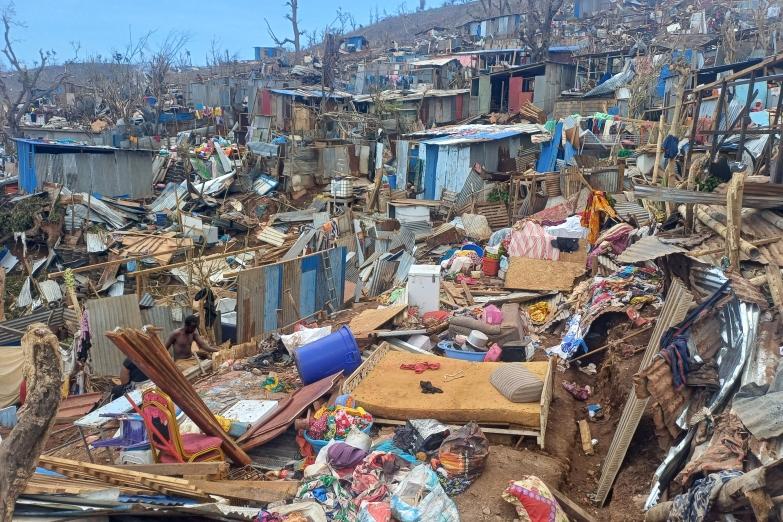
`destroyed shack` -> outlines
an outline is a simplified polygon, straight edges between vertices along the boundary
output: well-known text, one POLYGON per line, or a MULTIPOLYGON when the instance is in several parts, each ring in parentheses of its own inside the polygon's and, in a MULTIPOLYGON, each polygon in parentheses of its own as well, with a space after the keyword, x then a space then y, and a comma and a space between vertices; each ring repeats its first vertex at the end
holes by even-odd
POLYGON ((151 166, 153 154, 149 151, 116 148, 107 146, 80 145, 73 143, 55 143, 39 140, 15 139, 19 161, 19 185, 22 191, 29 194, 42 189, 45 183, 56 183, 65 185, 79 192, 95 193, 113 197, 118 196, 140 198, 152 195, 153 172, 151 166))

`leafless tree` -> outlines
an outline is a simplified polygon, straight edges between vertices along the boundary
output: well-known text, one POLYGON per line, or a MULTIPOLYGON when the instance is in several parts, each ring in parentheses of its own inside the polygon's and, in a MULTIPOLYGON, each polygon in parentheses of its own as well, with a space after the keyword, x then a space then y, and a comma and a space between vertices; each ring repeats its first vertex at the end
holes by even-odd
POLYGON ((188 40, 188 35, 176 32, 170 32, 157 48, 152 51, 147 64, 148 86, 148 91, 157 101, 154 107, 155 120, 154 127, 156 135, 159 131, 159 122, 164 103, 164 99, 168 92, 168 76, 172 71, 182 51, 188 40))
MULTIPOLYGON (((509 0, 479 0, 469 7, 468 12, 470 16, 477 20, 485 19, 497 16, 501 16, 502 13, 506 13, 510 11, 510 4, 509 0)), ((455 1, 450 5, 454 5, 465 2, 455 1)))
POLYGON ((128 42, 123 49, 114 49, 109 57, 97 55, 86 60, 84 65, 87 69, 88 88, 93 94, 93 105, 95 109, 93 114, 82 115, 91 118, 96 116, 95 112, 106 111, 111 118, 115 120, 123 119, 127 123, 138 108, 142 106, 147 83, 143 73, 143 66, 144 52, 147 47, 149 39, 152 33, 148 32, 137 39, 130 36, 128 42))
POLYGON ((13 47, 12 28, 23 26, 16 21, 14 7, 11 3, 0 13, 0 21, 2 21, 4 34, 2 53, 10 70, 10 74, 0 76, 0 99, 3 104, 2 119, 8 133, 7 137, 21 137, 21 119, 28 113, 36 100, 50 96, 60 88, 67 77, 65 70, 49 78, 44 73, 48 66, 54 65, 56 54, 53 50, 39 50, 39 59, 30 67, 18 57, 13 47))
POLYGON ((300 38, 305 32, 299 30, 298 4, 298 0, 286 0, 285 5, 289 8, 289 12, 284 16, 291 24, 293 36, 293 39, 288 37, 280 39, 273 30, 267 18, 264 19, 267 26, 268 33, 277 46, 283 46, 289 43, 294 45, 295 52, 297 61, 299 59, 301 48, 300 38))
POLYGON ((547 59, 552 36, 552 22, 563 6, 565 0, 525 0, 526 8, 519 39, 530 49, 530 62, 539 62, 547 59))

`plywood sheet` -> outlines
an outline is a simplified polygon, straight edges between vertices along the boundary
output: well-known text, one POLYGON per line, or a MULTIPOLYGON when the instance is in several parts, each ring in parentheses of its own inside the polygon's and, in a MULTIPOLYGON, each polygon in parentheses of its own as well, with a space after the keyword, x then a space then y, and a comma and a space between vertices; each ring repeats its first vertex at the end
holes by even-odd
POLYGON ((395 305, 386 308, 382 308, 365 310, 351 320, 349 327, 356 338, 365 338, 373 331, 392 319, 405 309, 407 305, 395 305))
POLYGON ((574 285, 574 280, 585 272, 585 267, 583 263, 576 263, 564 261, 554 261, 517 257, 511 257, 509 268, 506 274, 505 288, 510 289, 544 291, 570 291, 574 285))
MULTIPOLYGON (((389 351, 356 387, 352 393, 359 404, 376 417, 401 420, 416 418, 435 418, 443 422, 463 422, 504 423, 531 428, 540 428, 540 403, 513 403, 501 395, 490 382, 490 376, 500 365, 509 363, 472 362, 435 356, 424 356, 405 352, 389 351), (439 370, 417 374, 413 371, 400 369, 400 365, 423 361, 437 362, 441 365, 439 370), (422 394, 419 384, 423 380, 431 381, 433 385, 444 390, 442 394, 422 394), (445 382, 444 376, 463 371, 464 377, 445 382)), ((548 366, 547 362, 523 363, 527 369, 544 380, 548 366)))

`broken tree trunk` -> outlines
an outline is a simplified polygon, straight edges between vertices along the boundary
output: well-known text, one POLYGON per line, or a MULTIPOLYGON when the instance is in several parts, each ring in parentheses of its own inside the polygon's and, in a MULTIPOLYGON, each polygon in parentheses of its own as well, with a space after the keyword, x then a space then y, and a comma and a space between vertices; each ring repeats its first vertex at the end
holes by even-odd
MULTIPOLYGON (((754 469, 725 483, 718 494, 713 505, 712 513, 731 513, 751 507, 757 520, 767 521, 770 514, 772 502, 779 503, 783 500, 778 495, 783 492, 783 458, 768 465, 754 469)), ((656 505, 648 511, 645 518, 645 522, 662 522, 666 521, 673 506, 672 500, 656 505)))
MULTIPOLYGON (((696 216, 702 223, 725 239, 727 241, 728 231, 727 227, 708 214, 706 211, 699 207, 697 207, 695 211, 696 216)), ((744 253, 752 260, 757 260, 761 255, 760 251, 751 243, 739 237, 739 248, 744 253)), ((684 206, 680 206, 680 212, 684 214, 685 210, 684 206)))
POLYGON ((739 271, 740 255, 740 243, 741 239, 740 235, 742 218, 741 214, 742 210, 742 198, 743 194, 745 177, 744 173, 736 173, 729 183, 727 194, 727 227, 726 248, 730 266, 732 270, 739 271))
POLYGON ((26 409, 9 435, 0 446, 0 522, 12 520, 16 498, 24 489, 35 468, 53 425, 60 404, 62 380, 58 339, 43 323, 35 323, 29 326, 21 341, 24 358, 24 367, 23 374, 28 392, 25 403, 26 409))

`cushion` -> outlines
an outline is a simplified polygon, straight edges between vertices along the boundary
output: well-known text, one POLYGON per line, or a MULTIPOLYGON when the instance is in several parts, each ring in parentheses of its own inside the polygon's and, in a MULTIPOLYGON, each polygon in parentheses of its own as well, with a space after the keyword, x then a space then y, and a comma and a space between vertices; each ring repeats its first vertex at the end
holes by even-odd
POLYGON ((539 402, 543 389, 543 380, 531 372, 520 363, 507 363, 495 370, 490 377, 491 384, 505 397, 512 402, 518 403, 539 402))

